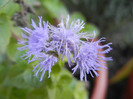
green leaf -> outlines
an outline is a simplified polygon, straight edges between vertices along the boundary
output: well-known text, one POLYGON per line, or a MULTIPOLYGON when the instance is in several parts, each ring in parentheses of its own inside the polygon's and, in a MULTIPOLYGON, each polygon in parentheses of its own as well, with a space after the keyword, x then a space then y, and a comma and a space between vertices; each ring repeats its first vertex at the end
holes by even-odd
POLYGON ((27 84, 24 79, 24 75, 23 74, 27 67, 27 64, 23 64, 19 65, 16 65, 12 67, 8 74, 8 76, 9 80, 13 87, 14 86, 18 88, 23 88, 27 87, 27 84))
POLYGON ((0 54, 0 66, 2 62, 3 60, 3 56, 5 55, 0 54))
MULTIPOLYGON (((35 88, 39 88, 43 87, 44 83, 45 85, 47 80, 46 75, 44 75, 44 78, 42 82, 40 82, 40 77, 41 73, 39 73, 37 77, 32 76, 35 74, 31 71, 34 69, 29 66, 31 65, 28 65, 28 67, 23 73, 24 82, 25 82, 27 86, 31 86, 35 88)), ((48 84, 50 84, 49 82, 48 84)))
POLYGON ((52 82, 56 83, 60 78, 61 67, 60 66, 58 63, 54 63, 56 64, 52 67, 51 74, 50 73, 51 77, 52 82))
POLYGON ((51 74, 56 75, 58 75, 60 73, 61 69, 60 65, 58 64, 60 63, 55 63, 55 64, 52 68, 51 74))
POLYGON ((68 87, 68 85, 72 82, 72 78, 70 76, 66 75, 62 75, 59 81, 60 84, 64 86, 68 87))
POLYGON ((9 3, 10 0, 0 0, 0 9, 5 6, 5 5, 9 3))
POLYGON ((9 68, 6 66, 4 66, 0 65, 0 84, 3 83, 3 82, 5 79, 7 75, 9 68))
POLYGON ((15 55, 16 63, 21 64, 19 65, 23 64, 27 64, 27 61, 22 59, 21 57, 24 53, 25 55, 25 51, 17 51, 15 55))
POLYGON ((86 33, 91 34, 92 37, 94 37, 94 32, 95 30, 95 35, 96 37, 99 36, 100 32, 99 30, 95 25, 91 24, 85 24, 84 28, 85 27, 83 30, 83 32, 88 32, 86 33))
POLYGON ((5 57, 3 54, 3 60, 1 64, 0 65, 0 84, 4 84, 7 78, 9 72, 12 66, 12 64, 11 64, 5 54, 5 57))
POLYGON ((13 87, 9 87, 1 85, 0 86, 0 99, 9 99, 12 88, 13 87))
POLYGON ((26 99, 28 91, 28 89, 22 89, 13 87, 11 90, 10 94, 9 98, 10 97, 9 99, 26 99))
POLYGON ((74 95, 75 99, 88 99, 87 91, 86 90, 83 82, 78 82, 75 87, 74 91, 74 95))
MULTIPOLYGON (((55 21, 49 14, 45 14, 44 16, 43 14, 43 17, 46 23, 47 20, 50 24, 54 24, 54 20, 55 21)), ((43 12, 44 12, 44 11, 43 10, 43 12)))
POLYGON ((48 96, 49 98, 47 99, 55 99, 56 91, 57 88, 48 88, 48 96))
POLYGON ((32 76, 32 70, 30 69, 26 69, 24 73, 23 72, 24 80, 27 84, 33 83, 32 82, 32 78, 33 74, 32 76))
POLYGON ((5 52, 8 44, 9 44, 9 41, 11 36, 10 29, 10 25, 9 20, 6 14, 0 14, 0 54, 5 52))
POLYGON ((64 4, 58 1, 60 0, 40 0, 42 4, 48 11, 53 18, 57 18, 59 21, 60 17, 58 16, 66 16, 68 13, 67 8, 63 5, 64 4))
POLYGON ((68 87, 72 81, 72 75, 68 70, 64 69, 63 68, 60 74, 60 78, 58 82, 58 84, 61 84, 59 85, 66 87, 64 86, 68 87))
POLYGON ((17 40, 20 39, 21 39, 21 31, 22 33, 21 27, 17 26, 17 27, 14 26, 14 22, 12 20, 11 22, 11 32, 15 35, 17 40))
POLYGON ((24 0, 25 3, 31 6, 35 6, 33 5, 38 1, 36 0, 24 0))
MULTIPOLYGON (((65 88, 62 93, 61 96, 61 98, 59 99, 74 99, 73 96, 73 91, 71 89, 67 88, 65 88)), ((57 99, 58 99, 58 98, 57 97, 57 99)), ((76 98, 75 97, 75 99, 76 99, 76 98)), ((82 99, 82 98, 81 97, 81 99, 82 99)))
POLYGON ((59 64, 60 68, 64 67, 65 63, 66 61, 67 63, 67 57, 65 55, 62 61, 62 55, 58 61, 58 66, 59 64))
MULTIPOLYGON (((56 90, 55 94, 55 98, 53 99, 64 99, 62 98, 61 97, 61 96, 63 88, 59 86, 56 86, 55 92, 56 90)), ((50 93, 49 92, 49 94, 50 94, 50 93)))
POLYGON ((16 61, 15 57, 16 55, 17 50, 18 52, 17 47, 17 43, 16 39, 12 37, 8 46, 7 50, 7 54, 8 56, 12 61, 16 61))
POLYGON ((84 16, 79 12, 75 12, 71 14, 70 19, 72 21, 76 19, 78 19, 86 21, 84 16))
MULTIPOLYGON (((8 3, 3 7, 0 9, 0 13, 5 13, 9 16, 10 16, 11 19, 12 17, 15 12, 19 12, 20 10, 20 8, 18 4, 16 3, 10 2, 8 3)), ((3 1, 5 0, 1 0, 3 1)))
POLYGON ((49 99, 48 96, 48 94, 46 88, 42 87, 44 88, 36 89, 35 89, 29 93, 28 92, 27 99, 49 99))

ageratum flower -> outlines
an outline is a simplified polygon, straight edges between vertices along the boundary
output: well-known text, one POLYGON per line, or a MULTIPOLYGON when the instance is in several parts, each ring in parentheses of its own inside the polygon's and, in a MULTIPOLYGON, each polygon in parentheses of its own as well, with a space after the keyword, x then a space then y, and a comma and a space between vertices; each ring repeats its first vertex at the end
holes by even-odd
POLYGON ((92 77, 94 77, 92 73, 93 72, 97 77, 98 75, 97 70, 100 70, 100 67, 104 68, 108 68, 104 66, 103 63, 104 63, 103 60, 106 61, 110 61, 113 59, 110 57, 106 57, 101 54, 105 54, 112 50, 112 47, 111 49, 110 44, 111 44, 113 43, 109 43, 105 45, 100 45, 99 43, 103 42, 104 40, 105 42, 105 38, 102 38, 97 41, 93 41, 93 40, 90 42, 86 42, 81 45, 78 53, 76 57, 76 66, 71 70, 73 70, 73 74, 75 73, 77 69, 80 69, 80 79, 82 82, 84 78, 86 82, 87 80, 87 74, 91 74, 92 77), (103 49, 105 48, 107 49, 102 51, 102 49, 103 49))
POLYGON ((62 18, 61 22, 58 25, 58 27, 51 26, 50 29, 51 29, 51 33, 50 38, 51 36, 51 42, 50 42, 52 47, 53 47, 60 57, 60 54, 62 54, 62 57, 63 59, 66 54, 69 66, 71 66, 72 61, 71 60, 75 61, 74 60, 73 56, 74 56, 74 58, 77 53, 78 48, 79 50, 79 46, 82 41, 79 39, 83 38, 87 38, 89 36, 85 34, 87 33, 81 33, 81 31, 84 27, 84 23, 85 24, 82 20, 80 23, 80 19, 73 21, 70 23, 69 19, 69 15, 67 18, 63 20, 62 18))
POLYGON ((20 50, 29 50, 21 57, 25 57, 23 58, 26 59, 28 58, 29 59, 28 62, 34 61, 37 54, 38 53, 42 51, 46 51, 48 50, 47 45, 48 47, 48 42, 47 42, 49 39, 48 33, 49 35, 48 23, 46 23, 43 21, 42 20, 42 17, 39 17, 39 25, 38 27, 32 19, 31 22, 32 20, 32 24, 31 24, 33 28, 33 30, 30 29, 26 27, 21 29, 26 32, 24 33, 26 34, 22 33, 21 34, 21 35, 24 40, 20 40, 18 43, 23 45, 24 46, 17 49, 20 50), (32 60, 31 58, 31 55, 34 55, 35 57, 34 56, 32 60), (43 27, 42 25, 42 21, 43 22, 43 27))
POLYGON ((46 54, 51 50, 49 46, 49 34, 48 21, 46 24, 43 20, 42 22, 42 17, 39 17, 39 22, 38 26, 39 25, 38 27, 33 20, 31 20, 32 22, 31 26, 32 24, 33 29, 30 29, 26 27, 21 29, 25 31, 25 35, 24 33, 21 33, 24 40, 20 40, 18 43, 23 45, 24 46, 17 49, 20 50, 27 50, 26 55, 25 53, 22 57, 25 59, 29 58, 28 59, 28 63, 32 62, 33 61, 39 60, 39 64, 38 64, 34 67, 34 71, 37 68, 39 68, 36 73, 35 75, 36 77, 39 71, 41 71, 39 72, 43 71, 40 79, 41 82, 44 75, 45 71, 49 71, 49 78, 50 76, 51 69, 55 62, 57 62, 57 57, 55 57, 55 56, 51 54, 46 54), (43 22, 43 26, 42 24, 43 22))
POLYGON ((50 74, 52 66, 54 66, 54 65, 57 61, 57 57, 54 55, 53 54, 49 55, 44 53, 40 53, 39 58, 38 56, 39 64, 36 65, 33 70, 34 72, 39 66, 39 68, 36 72, 34 76, 37 76, 39 71, 42 72, 40 80, 41 82, 43 79, 43 77, 46 71, 48 71, 49 76, 47 77, 50 78, 50 74))

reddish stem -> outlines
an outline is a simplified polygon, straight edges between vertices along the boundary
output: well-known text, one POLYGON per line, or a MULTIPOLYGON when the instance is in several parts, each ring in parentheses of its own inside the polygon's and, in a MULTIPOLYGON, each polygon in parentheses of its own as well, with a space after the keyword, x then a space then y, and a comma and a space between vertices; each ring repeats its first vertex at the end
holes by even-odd
MULTIPOLYGON (((98 71, 99 75, 100 76, 96 77, 94 86, 92 94, 90 98, 91 99, 105 99, 106 97, 107 88, 108 84, 108 70, 107 69, 103 69, 100 71, 98 71)), ((107 62, 104 63, 106 64, 102 64, 105 66, 107 66, 107 62)), ((102 54, 100 55, 104 56, 106 55, 102 54)), ((102 61, 104 60, 99 60, 102 61)))

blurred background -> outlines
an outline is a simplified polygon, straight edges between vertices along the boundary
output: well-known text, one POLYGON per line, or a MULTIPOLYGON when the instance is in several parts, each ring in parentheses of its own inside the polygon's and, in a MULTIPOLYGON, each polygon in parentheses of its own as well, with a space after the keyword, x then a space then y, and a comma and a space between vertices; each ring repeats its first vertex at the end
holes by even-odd
MULTIPOLYGON (((70 70, 67 67, 67 62, 65 65, 66 68, 62 68, 62 62, 58 63, 56 67, 53 67, 51 74, 52 76, 49 80, 46 73, 43 81, 39 83, 39 77, 33 77, 34 72, 32 72, 33 67, 35 63, 26 64, 28 62, 23 60, 19 57, 25 52, 16 51, 18 46, 17 41, 21 39, 20 32, 21 34, 21 27, 30 27, 31 22, 31 18, 35 20, 38 24, 38 16, 42 16, 44 21, 49 21, 51 25, 56 25, 59 21, 60 17, 65 16, 69 14, 72 20, 78 18, 82 20, 86 23, 84 31, 90 33, 96 30, 97 38, 104 37, 108 38, 106 43, 112 42, 114 44, 112 45, 113 51, 106 56, 113 56, 113 61, 108 63, 108 70, 109 74, 108 79, 108 87, 106 97, 106 99, 133 99, 133 1, 131 0, 0 0, 0 99, 89 99, 92 93, 94 87, 94 83, 95 79, 92 79, 88 74, 88 82, 79 82, 79 72, 73 77, 70 70)), ((102 90, 101 88, 97 90, 102 90)))

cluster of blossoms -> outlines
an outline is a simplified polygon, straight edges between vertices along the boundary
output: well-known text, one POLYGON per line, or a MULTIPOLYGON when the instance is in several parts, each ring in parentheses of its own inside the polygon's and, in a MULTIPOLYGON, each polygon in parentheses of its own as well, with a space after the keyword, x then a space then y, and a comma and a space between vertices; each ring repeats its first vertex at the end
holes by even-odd
POLYGON ((26 27, 21 29, 26 32, 21 34, 23 39, 24 40, 20 40, 18 43, 23 45, 24 46, 17 49, 22 50, 29 50, 22 56, 24 59, 28 59, 28 63, 38 60, 40 62, 34 67, 33 71, 37 69, 35 76, 37 76, 38 72, 42 72, 40 80, 41 82, 46 71, 48 71, 50 78, 50 74, 52 66, 57 62, 59 61, 57 60, 61 58, 63 59, 66 55, 70 68, 72 63, 74 63, 77 65, 72 69, 73 71, 73 75, 79 68, 80 72, 80 77, 81 81, 85 80, 86 82, 87 80, 86 74, 91 74, 93 78, 94 73, 97 77, 98 75, 97 70, 99 70, 101 66, 102 68, 106 68, 101 60, 107 61, 111 61, 113 59, 110 57, 105 57, 101 54, 109 53, 108 52, 113 49, 110 46, 111 42, 105 45, 100 45, 101 42, 105 41, 105 38, 102 38, 97 41, 94 41, 94 38, 91 38, 90 34, 81 32, 81 31, 84 27, 85 23, 81 21, 78 19, 71 22, 69 20, 69 15, 66 19, 62 19, 60 23, 56 27, 49 24, 47 23, 49 22, 42 21, 42 17, 39 17, 39 23, 37 26, 33 20, 31 20, 33 29, 30 29, 26 27), (106 48, 106 50, 100 50, 103 49, 106 48))

